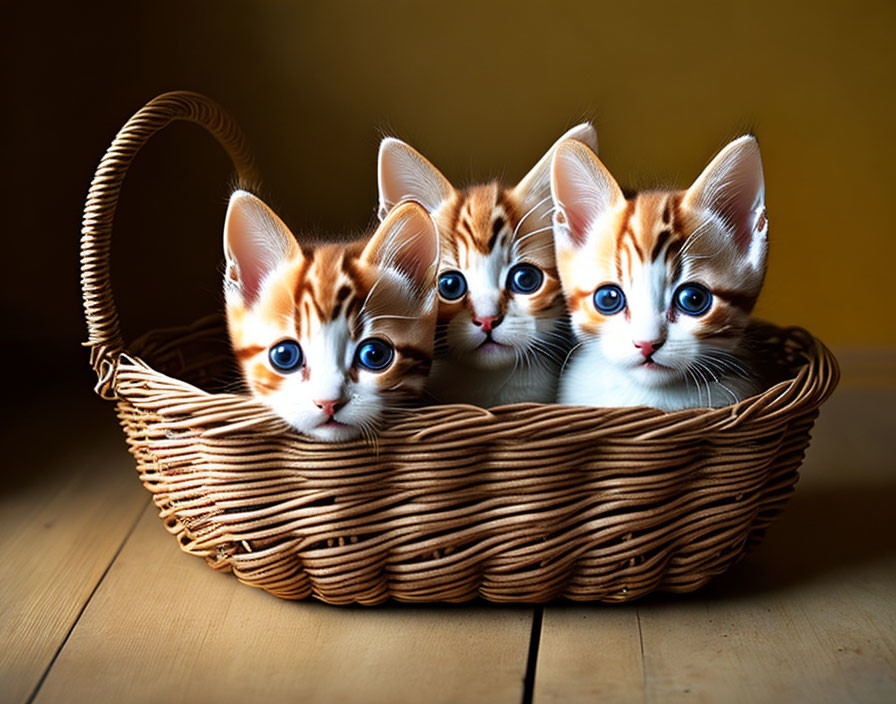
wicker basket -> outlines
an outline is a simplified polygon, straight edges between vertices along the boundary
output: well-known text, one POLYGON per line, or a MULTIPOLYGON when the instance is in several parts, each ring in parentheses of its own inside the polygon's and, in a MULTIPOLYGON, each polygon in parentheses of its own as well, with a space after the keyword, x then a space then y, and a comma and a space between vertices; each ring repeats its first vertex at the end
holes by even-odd
POLYGON ((336 446, 316 443, 301 437, 249 396, 220 392, 236 379, 221 315, 205 319, 187 328, 154 332, 125 348, 120 332, 109 280, 109 249, 113 214, 124 175, 135 154, 150 136, 173 120, 189 120, 207 128, 229 152, 243 181, 254 181, 252 162, 239 131, 214 102, 194 93, 169 93, 150 102, 124 126, 99 165, 86 202, 81 245, 82 288, 98 394, 117 401, 117 410, 141 478, 182 549, 280 597, 298 599, 312 595, 331 604, 378 603, 385 600, 461 602, 479 596, 494 602, 541 602, 558 597, 621 603, 657 589, 683 593, 697 588, 739 560, 760 538, 790 497, 820 404, 830 395, 839 377, 836 361, 823 344, 803 330, 757 323, 751 333, 773 372, 774 382, 766 392, 730 407, 664 413, 650 408, 606 409, 527 404, 485 410, 470 406, 436 406, 393 415, 375 447, 360 441, 336 446))

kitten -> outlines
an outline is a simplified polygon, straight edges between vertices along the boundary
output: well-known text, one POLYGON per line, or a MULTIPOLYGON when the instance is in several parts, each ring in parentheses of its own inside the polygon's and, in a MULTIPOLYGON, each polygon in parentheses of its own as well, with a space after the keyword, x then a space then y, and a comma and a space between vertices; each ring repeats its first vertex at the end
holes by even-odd
MULTIPOLYGON (((410 198, 421 202, 433 215, 439 227, 442 253, 439 268, 439 319, 437 352, 428 386, 429 393, 442 402, 475 404, 484 408, 519 402, 554 402, 559 367, 569 348, 568 328, 555 264, 550 221, 550 150, 516 186, 508 189, 495 182, 458 190, 424 157, 399 139, 383 139, 379 154, 379 194, 381 219, 400 201, 410 198)), ((576 137, 597 149, 596 132, 587 122, 568 131, 563 138, 576 137)))
POLYGON ((226 310, 232 347, 250 391, 298 431, 323 442, 346 441, 363 434, 370 438, 383 411, 420 397, 431 362, 437 307, 435 285, 438 257, 438 235, 430 215, 419 204, 408 202, 393 210, 368 241, 301 248, 286 226, 264 202, 244 191, 235 191, 230 200, 224 229, 226 310))
POLYGON ((574 405, 605 406, 650 406, 665 410, 693 407, 721 407, 755 394, 759 390, 746 345, 745 330, 765 275, 768 225, 764 200, 764 179, 758 143, 753 136, 744 136, 726 145, 687 191, 649 191, 627 196, 588 146, 572 139, 558 146, 552 168, 552 191, 555 203, 554 228, 558 268, 576 337, 580 341, 560 381, 559 402, 574 405))

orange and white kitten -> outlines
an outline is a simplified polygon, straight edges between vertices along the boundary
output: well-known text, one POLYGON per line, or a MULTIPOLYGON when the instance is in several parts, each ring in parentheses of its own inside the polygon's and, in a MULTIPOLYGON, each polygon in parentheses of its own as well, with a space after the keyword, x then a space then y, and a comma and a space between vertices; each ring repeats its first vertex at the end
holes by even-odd
POLYGON ((371 437, 384 410, 405 404, 421 396, 431 363, 437 308, 435 285, 438 257, 438 233, 430 215, 418 204, 409 201, 393 211, 368 241, 301 247, 281 219, 263 201, 244 191, 236 191, 231 197, 224 230, 226 311, 232 347, 250 391, 298 431, 323 442, 346 441, 360 436, 371 437))
MULTIPOLYGON (((554 402, 560 365, 569 350, 568 325, 556 269, 550 219, 550 167, 553 147, 517 185, 509 189, 495 182, 457 190, 429 161, 405 143, 390 137, 382 141, 379 154, 379 193, 381 218, 407 197, 421 202, 433 215, 439 227, 441 246, 438 286, 440 301, 437 352, 428 386, 429 393, 442 402, 475 404, 484 407, 520 402, 554 402)), ((586 123, 569 130, 563 138, 576 137, 597 148, 595 128, 586 123)))
POLYGON ((723 407, 759 391, 744 333, 765 275, 768 224, 764 199, 764 179, 758 143, 753 136, 744 136, 726 145, 687 191, 644 191, 627 197, 591 149, 574 139, 559 145, 553 163, 554 228, 558 268, 578 344, 560 381, 559 402, 574 405, 605 406, 648 406, 669 410, 691 407, 723 407))

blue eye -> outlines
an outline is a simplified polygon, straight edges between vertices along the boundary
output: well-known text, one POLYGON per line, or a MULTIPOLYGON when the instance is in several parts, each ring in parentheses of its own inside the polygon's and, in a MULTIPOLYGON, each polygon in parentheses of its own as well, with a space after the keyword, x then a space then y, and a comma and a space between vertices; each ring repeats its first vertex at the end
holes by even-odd
POLYGON ((506 288, 514 293, 531 294, 540 288, 544 277, 542 271, 537 267, 531 264, 518 264, 509 271, 507 279, 506 288))
POLYGON ((467 291, 467 284, 465 278, 460 272, 454 271, 450 271, 440 275, 438 281, 438 290, 440 295, 446 300, 453 301, 462 297, 467 291))
POLYGON ((361 342, 357 349, 356 356, 356 364, 363 368, 374 371, 379 371, 387 367, 393 359, 394 355, 394 349, 392 345, 384 340, 376 338, 371 338, 361 342))
POLYGON ((626 304, 625 296, 620 287, 614 284, 608 284, 598 288, 593 295, 593 301, 596 309, 601 313, 605 315, 613 315, 624 309, 626 304))
POLYGON ((679 286, 674 295, 674 304, 680 311, 688 315, 695 316, 701 315, 709 309, 712 303, 712 295, 708 289, 700 284, 692 283, 687 283, 679 286))
POLYGON ((269 348, 269 359, 271 364, 276 370, 286 373, 290 373, 295 371, 302 366, 303 360, 303 356, 301 348, 297 341, 290 340, 285 340, 269 348))

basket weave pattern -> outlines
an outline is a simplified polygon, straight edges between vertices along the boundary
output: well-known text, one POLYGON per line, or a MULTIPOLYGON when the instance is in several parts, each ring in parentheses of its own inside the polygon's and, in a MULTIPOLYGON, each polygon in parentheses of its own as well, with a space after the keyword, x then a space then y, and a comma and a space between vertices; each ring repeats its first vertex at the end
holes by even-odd
POLYGON ((117 399, 117 411, 144 484, 151 491, 167 527, 186 552, 202 556, 216 569, 231 570, 240 580, 286 598, 314 596, 330 603, 378 603, 390 598, 406 601, 465 601, 479 596, 498 602, 539 602, 561 597, 577 600, 627 601, 657 589, 676 592, 692 591, 739 560, 760 538, 791 495, 818 408, 837 384, 837 365, 827 348, 805 331, 757 324, 752 331, 758 348, 780 381, 761 394, 724 409, 690 409, 669 414, 646 408, 601 409, 527 403, 488 410, 469 406, 438 406, 392 414, 374 447, 361 441, 334 446, 307 441, 251 396, 210 391, 231 367, 220 317, 205 319, 188 328, 151 333, 124 350, 109 286, 108 247, 114 206, 124 173, 141 143, 172 119, 188 119, 206 126, 230 152, 244 182, 255 178, 240 134, 213 103, 195 94, 177 93, 157 98, 124 127, 100 167, 88 200, 82 240, 82 283, 99 394, 117 399))

